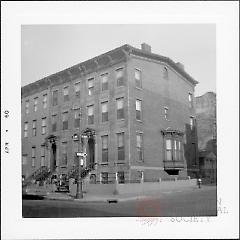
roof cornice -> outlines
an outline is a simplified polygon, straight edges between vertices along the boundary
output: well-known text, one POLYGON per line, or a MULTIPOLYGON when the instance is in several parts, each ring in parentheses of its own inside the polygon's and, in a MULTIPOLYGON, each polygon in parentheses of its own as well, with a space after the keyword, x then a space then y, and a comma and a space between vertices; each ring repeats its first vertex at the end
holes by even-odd
POLYGON ((83 62, 68 68, 56 73, 50 75, 35 82, 29 84, 21 88, 21 93, 22 97, 26 97, 42 91, 47 89, 47 88, 63 84, 75 79, 103 69, 122 62, 127 61, 130 55, 133 55, 163 62, 167 64, 180 74, 192 84, 196 85, 198 82, 195 80, 187 73, 182 69, 173 61, 170 58, 155 54, 146 52, 140 49, 135 48, 127 44, 122 46, 105 53, 83 62))
POLYGON ((167 64, 173 68, 176 71, 180 74, 191 83, 194 85, 199 84, 197 83, 199 82, 194 79, 185 71, 174 62, 174 61, 167 57, 156 54, 149 52, 144 51, 140 49, 139 49, 129 46, 131 49, 131 50, 130 54, 135 55, 140 57, 144 57, 150 59, 160 61, 167 64))
POLYGON ((50 75, 46 77, 34 82, 24 86, 21 89, 21 96, 26 97, 45 90, 49 87, 57 86, 75 79, 79 77, 82 77, 94 72, 99 71, 103 69, 122 62, 127 61, 127 56, 126 51, 128 48, 126 44, 122 46, 105 53, 83 62, 75 65, 71 67, 50 75))

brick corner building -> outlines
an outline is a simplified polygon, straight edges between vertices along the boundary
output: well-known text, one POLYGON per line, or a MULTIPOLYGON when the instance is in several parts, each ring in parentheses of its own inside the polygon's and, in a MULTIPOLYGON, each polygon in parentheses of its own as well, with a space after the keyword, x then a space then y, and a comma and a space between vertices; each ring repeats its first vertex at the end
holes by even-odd
POLYGON ((90 171, 90 179, 104 183, 111 182, 118 178, 119 183, 141 181, 156 181, 167 178, 185 178, 189 176, 195 177, 199 168, 198 157, 198 146, 195 122, 195 106, 194 89, 197 83, 185 70, 181 63, 176 63, 169 58, 152 53, 150 46, 144 43, 140 49, 125 45, 30 84, 22 87, 22 173, 24 177, 37 176, 38 171, 45 169, 52 174, 64 174, 71 178, 78 161, 77 152, 86 151, 87 155, 85 168, 94 163, 95 167, 90 171), (80 144, 82 132, 86 134, 85 144, 80 144))

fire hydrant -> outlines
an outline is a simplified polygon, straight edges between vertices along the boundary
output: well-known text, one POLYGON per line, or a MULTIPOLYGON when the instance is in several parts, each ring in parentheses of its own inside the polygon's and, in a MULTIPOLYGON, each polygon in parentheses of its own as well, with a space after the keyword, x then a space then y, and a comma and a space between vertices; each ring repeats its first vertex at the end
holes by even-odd
POLYGON ((198 188, 201 188, 202 181, 199 177, 197 181, 198 188))

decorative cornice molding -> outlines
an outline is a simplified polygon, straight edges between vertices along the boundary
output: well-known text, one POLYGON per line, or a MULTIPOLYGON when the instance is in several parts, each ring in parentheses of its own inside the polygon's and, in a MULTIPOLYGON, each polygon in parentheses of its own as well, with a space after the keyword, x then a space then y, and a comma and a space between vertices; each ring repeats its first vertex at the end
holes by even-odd
POLYGON ((105 53, 83 62, 61 71, 53 74, 35 82, 29 84, 21 88, 21 92, 22 98, 29 96, 42 91, 48 88, 48 87, 52 87, 60 85, 64 83, 70 82, 78 77, 83 77, 89 74, 100 70, 104 68, 110 67, 121 62, 125 62, 133 55, 141 57, 141 56, 152 60, 162 61, 162 62, 166 63, 191 83, 195 85, 199 82, 195 80, 187 73, 174 62, 170 58, 155 54, 146 52, 140 49, 135 48, 127 44, 122 46, 105 53), (105 56, 108 61, 103 61, 105 56))

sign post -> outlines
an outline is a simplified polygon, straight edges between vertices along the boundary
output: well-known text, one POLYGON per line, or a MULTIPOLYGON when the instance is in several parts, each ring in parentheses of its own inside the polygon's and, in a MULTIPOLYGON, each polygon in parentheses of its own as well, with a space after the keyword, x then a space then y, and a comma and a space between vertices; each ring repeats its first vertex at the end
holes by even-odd
POLYGON ((77 186, 76 198, 79 199, 83 198, 82 186, 82 182, 81 173, 82 167, 81 163, 82 157, 81 157, 77 155, 79 159, 78 173, 77 186))
MULTIPOLYGON (((86 152, 82 152, 80 151, 75 154, 77 155, 79 159, 78 163, 79 161, 78 176, 77 185, 77 189, 76 198, 79 199, 83 198, 83 189, 82 191, 83 186, 81 172, 82 172, 82 168, 84 164, 84 159, 87 155, 86 152)), ((80 143, 80 139, 82 138, 84 139, 88 137, 84 135, 81 135, 79 141, 80 143)), ((83 147, 82 148, 83 150, 83 147)))
POLYGON ((79 199, 83 198, 82 186, 82 182, 81 171, 84 164, 84 159, 87 155, 86 153, 82 152, 77 152, 76 155, 78 156, 79 160, 78 178, 77 185, 77 189, 76 198, 79 199))

